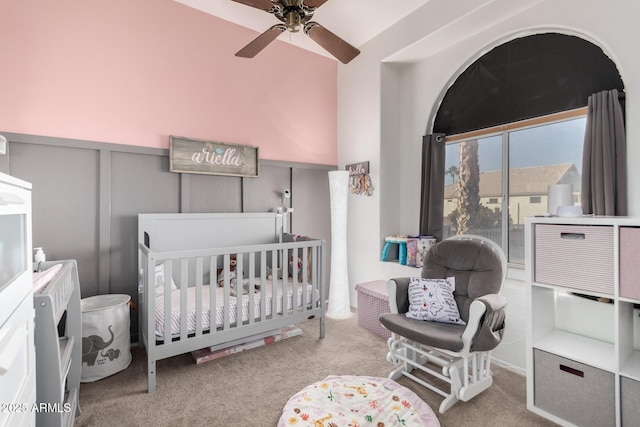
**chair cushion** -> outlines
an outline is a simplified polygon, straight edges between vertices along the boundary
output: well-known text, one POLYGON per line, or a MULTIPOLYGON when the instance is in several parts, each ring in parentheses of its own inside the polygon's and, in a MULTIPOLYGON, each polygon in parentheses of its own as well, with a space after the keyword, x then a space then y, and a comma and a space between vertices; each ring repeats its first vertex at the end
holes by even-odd
POLYGON ((454 276, 456 287, 454 295, 462 320, 468 322, 470 304, 475 299, 483 295, 499 293, 502 283, 502 262, 499 255, 493 251, 491 247, 475 240, 445 240, 433 246, 425 256, 421 277, 429 279, 443 279, 454 276))
POLYGON ((440 348, 452 351, 459 351, 463 348, 462 335, 465 329, 465 325, 460 325, 419 320, 409 318, 402 314, 396 314, 388 313, 380 315, 379 319, 383 326, 392 332, 424 345, 440 348))

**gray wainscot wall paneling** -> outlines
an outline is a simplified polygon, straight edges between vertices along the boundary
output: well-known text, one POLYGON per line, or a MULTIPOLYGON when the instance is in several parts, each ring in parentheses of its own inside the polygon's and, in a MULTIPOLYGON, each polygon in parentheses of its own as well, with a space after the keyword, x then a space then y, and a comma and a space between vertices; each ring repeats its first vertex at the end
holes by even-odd
POLYGON ((98 265, 99 229, 100 181, 99 171, 100 151, 80 148, 69 144, 67 146, 46 144, 44 139, 38 138, 31 144, 14 143, 14 137, 10 134, 5 134, 9 141, 9 174, 32 183, 33 225, 33 247, 43 247, 48 260, 76 259, 79 266, 79 280, 86 286, 81 290, 88 295, 99 294, 98 265))
MULTIPOLYGON (((330 228, 329 193, 327 172, 336 166, 261 160, 259 177, 245 177, 176 173, 169 171, 169 150, 81 140, 38 136, 0 131, 8 139, 7 154, 0 156, 0 171, 33 183, 33 247, 43 247, 48 260, 77 259, 82 297, 104 294, 127 294, 137 301, 137 214, 142 213, 261 212, 275 211, 282 203, 282 192, 290 188, 293 212, 289 217, 289 229, 293 232, 325 239, 329 250, 331 233, 330 228)), ((137 340, 137 313, 131 312, 131 334, 133 342, 137 340)))
POLYGON ((243 207, 245 212, 263 212, 275 209, 282 204, 282 193, 287 189, 291 190, 291 168, 290 164, 279 164, 275 163, 268 165, 261 163, 259 179, 247 178, 243 179, 243 207))
POLYGON ((292 206, 294 210, 291 215, 291 229, 296 233, 314 237, 326 235, 326 252, 324 272, 326 276, 325 298, 328 298, 330 283, 329 279, 331 252, 331 217, 329 187, 328 171, 322 168, 294 167, 292 171, 292 206))

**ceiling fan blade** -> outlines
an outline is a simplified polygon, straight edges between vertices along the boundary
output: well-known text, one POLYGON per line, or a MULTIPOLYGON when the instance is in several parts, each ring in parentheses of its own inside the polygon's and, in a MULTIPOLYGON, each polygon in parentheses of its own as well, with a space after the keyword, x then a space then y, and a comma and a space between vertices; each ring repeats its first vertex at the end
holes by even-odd
POLYGON ((346 64, 356 57, 360 52, 359 50, 316 22, 310 22, 305 25, 304 32, 313 40, 334 56, 343 63, 346 64))
POLYGON ((327 0, 307 0, 303 3, 307 6, 314 9, 319 7, 323 5, 327 0))
POLYGON ((256 55, 275 39, 284 31, 287 30, 285 26, 281 24, 277 24, 268 29, 247 45, 235 54, 235 56, 247 58, 252 58, 256 55))
POLYGON ((273 3, 269 0, 231 0, 249 6, 267 11, 269 11, 273 9, 273 3))

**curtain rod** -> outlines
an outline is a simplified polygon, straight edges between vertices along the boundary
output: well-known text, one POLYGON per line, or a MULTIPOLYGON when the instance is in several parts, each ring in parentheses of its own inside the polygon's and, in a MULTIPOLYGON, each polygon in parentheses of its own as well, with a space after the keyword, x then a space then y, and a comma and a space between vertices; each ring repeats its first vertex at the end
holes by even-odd
POLYGON ((584 116, 588 113, 588 107, 584 106, 576 109, 564 111, 543 116, 525 119, 514 122, 498 125, 487 128, 446 136, 445 140, 447 143, 467 139, 474 138, 478 136, 487 136, 488 134, 507 131, 517 128, 521 128, 539 125, 540 124, 549 124, 553 122, 577 117, 584 116))

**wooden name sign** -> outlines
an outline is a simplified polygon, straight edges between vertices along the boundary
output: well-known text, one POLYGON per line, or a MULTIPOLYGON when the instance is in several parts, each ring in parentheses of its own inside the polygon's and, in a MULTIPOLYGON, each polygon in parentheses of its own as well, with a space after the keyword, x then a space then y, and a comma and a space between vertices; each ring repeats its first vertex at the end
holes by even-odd
POLYGON ((366 162, 362 162, 346 165, 345 168, 349 173, 350 176, 357 175, 364 175, 369 173, 369 163, 367 160, 366 162))
POLYGON ((258 147, 243 145, 228 144, 219 142, 184 138, 175 136, 170 136, 170 171, 182 173, 207 174, 252 177, 257 177, 259 172, 258 161, 258 147))
POLYGON ((350 189, 352 194, 371 196, 373 189, 371 178, 369 174, 369 163, 367 160, 366 162, 362 162, 346 165, 345 168, 349 173, 350 183, 350 189))

